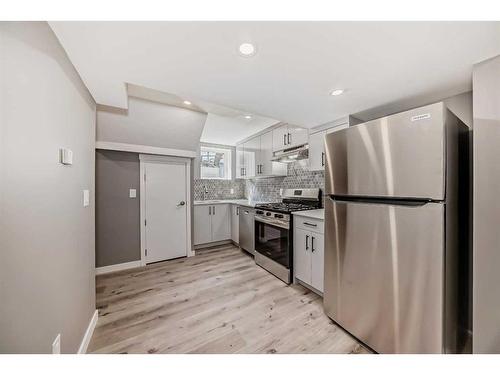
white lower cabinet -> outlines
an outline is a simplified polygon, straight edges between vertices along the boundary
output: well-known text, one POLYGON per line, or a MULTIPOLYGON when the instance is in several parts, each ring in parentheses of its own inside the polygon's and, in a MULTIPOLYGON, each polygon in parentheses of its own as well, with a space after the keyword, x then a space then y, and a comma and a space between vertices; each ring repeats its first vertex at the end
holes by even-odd
POLYGON ((194 206, 194 245, 198 245, 213 242, 227 240, 231 239, 231 204, 212 204, 210 205, 198 205, 194 206))
POLYGON ((300 229, 294 229, 294 253, 295 257, 294 264, 294 269, 295 277, 300 280, 308 284, 311 284, 311 252, 309 247, 311 232, 300 229))
POLYGON ((212 242, 211 217, 209 213, 211 213, 211 205, 194 205, 194 221, 193 225, 194 233, 194 245, 212 242))
POLYGON ((231 238, 234 243, 239 244, 239 220, 240 206, 233 204, 235 205, 231 205, 231 238))
POLYGON ((294 236, 294 272, 295 278, 317 290, 322 293, 324 289, 324 246, 323 221, 316 219, 307 219, 300 216, 295 219, 294 236))
POLYGON ((309 284, 322 293, 324 289, 324 235, 311 232, 311 284, 309 284))

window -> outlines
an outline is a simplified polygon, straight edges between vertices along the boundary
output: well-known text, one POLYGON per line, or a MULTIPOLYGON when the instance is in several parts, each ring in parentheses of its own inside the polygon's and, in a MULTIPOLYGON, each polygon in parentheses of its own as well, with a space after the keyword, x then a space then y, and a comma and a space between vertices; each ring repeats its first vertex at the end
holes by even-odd
POLYGON ((200 177, 203 179, 222 179, 231 180, 231 150, 229 149, 202 146, 200 156, 200 177))

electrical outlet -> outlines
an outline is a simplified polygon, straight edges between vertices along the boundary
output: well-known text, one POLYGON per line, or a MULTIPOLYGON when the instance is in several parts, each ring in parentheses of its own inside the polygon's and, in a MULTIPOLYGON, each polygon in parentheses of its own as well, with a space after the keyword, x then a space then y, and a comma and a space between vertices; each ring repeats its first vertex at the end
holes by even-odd
POLYGON ((83 191, 83 207, 85 207, 89 206, 90 202, 90 191, 86 189, 84 190, 83 191))
POLYGON ((52 344, 52 354, 60 354, 61 352, 61 338, 59 333, 52 344))

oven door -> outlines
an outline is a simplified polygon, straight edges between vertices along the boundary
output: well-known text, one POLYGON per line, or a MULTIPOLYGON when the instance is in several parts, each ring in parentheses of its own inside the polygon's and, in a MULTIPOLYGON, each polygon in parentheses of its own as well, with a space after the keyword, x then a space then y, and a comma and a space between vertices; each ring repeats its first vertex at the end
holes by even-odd
POLYGON ((290 249, 290 242, 289 229, 278 225, 264 221, 266 220, 255 217, 255 250, 259 253, 288 269, 290 269, 291 264, 290 249))

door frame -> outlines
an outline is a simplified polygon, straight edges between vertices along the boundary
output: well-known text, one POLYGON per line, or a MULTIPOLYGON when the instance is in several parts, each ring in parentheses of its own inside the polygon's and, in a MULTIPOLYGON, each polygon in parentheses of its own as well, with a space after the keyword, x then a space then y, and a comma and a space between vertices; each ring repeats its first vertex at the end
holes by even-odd
POLYGON ((140 166, 140 217, 141 237, 140 241, 141 245, 141 266, 146 266, 146 260, 145 252, 146 248, 146 229, 144 223, 146 217, 145 198, 145 163, 158 163, 184 165, 186 173, 186 204, 187 208, 186 215, 186 257, 194 256, 195 254, 192 247, 191 230, 191 212, 192 208, 191 201, 191 159, 189 158, 139 154, 140 166))

